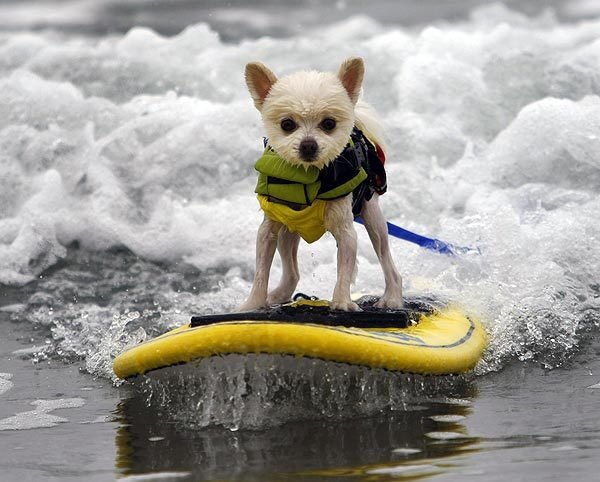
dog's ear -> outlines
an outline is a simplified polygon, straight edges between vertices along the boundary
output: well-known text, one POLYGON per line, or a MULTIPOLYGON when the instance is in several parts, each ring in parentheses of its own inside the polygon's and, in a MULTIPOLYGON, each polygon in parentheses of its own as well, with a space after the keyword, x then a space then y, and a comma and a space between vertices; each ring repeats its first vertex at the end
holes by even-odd
POLYGON ((362 58, 358 57, 353 57, 345 60, 340 67, 338 73, 338 77, 349 96, 354 105, 358 100, 364 75, 364 63, 362 58))
POLYGON ((272 86, 277 80, 277 78, 274 73, 263 64, 259 62, 254 62, 246 65, 245 72, 245 78, 248 89, 254 101, 256 108, 260 111, 262 108, 263 103, 269 92, 272 86))

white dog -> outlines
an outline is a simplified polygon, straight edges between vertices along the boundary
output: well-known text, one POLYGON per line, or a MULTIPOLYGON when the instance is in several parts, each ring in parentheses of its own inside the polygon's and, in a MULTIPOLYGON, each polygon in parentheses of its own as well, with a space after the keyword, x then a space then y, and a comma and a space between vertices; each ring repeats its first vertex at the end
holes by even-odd
POLYGON ((245 75, 247 85, 256 107, 261 113, 268 140, 264 154, 255 165, 260 174, 256 191, 265 216, 258 232, 256 246, 256 271, 250 295, 239 311, 251 310, 289 301, 299 281, 297 254, 300 237, 311 243, 327 231, 331 232, 337 243, 337 280, 330 305, 332 310, 359 311, 358 305, 351 300, 350 289, 356 265, 357 241, 353 220, 356 215, 361 215, 382 267, 385 280, 385 292, 376 305, 382 308, 402 308, 402 280, 396 269, 390 252, 386 223, 378 204, 378 198, 385 190, 384 154, 380 128, 368 105, 358 102, 364 73, 362 58, 350 58, 343 62, 337 74, 312 71, 298 72, 279 79, 262 63, 251 63, 246 66, 245 75), (268 278, 276 247, 282 259, 282 277, 277 288, 268 293, 268 278))

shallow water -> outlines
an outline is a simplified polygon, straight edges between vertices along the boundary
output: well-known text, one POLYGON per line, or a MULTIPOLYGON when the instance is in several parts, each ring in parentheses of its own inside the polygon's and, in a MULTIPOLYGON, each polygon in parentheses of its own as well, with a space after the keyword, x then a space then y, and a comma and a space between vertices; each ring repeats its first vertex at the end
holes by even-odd
MULTIPOLYGON (((5 2, 0 41, 0 425, 0 465, 8 480, 108 480, 120 475, 135 480, 279 480, 395 480, 399 478, 557 480, 593 477, 600 440, 598 417, 600 294, 599 208, 600 176, 600 13, 590 1, 557 2, 554 14, 535 2, 522 2, 512 10, 500 4, 471 9, 478 1, 426 9, 408 1, 405 15, 382 0, 366 11, 355 2, 336 2, 340 21, 332 24, 329 9, 315 21, 316 8, 268 12, 237 7, 204 12, 209 18, 180 32, 191 4, 183 2, 168 29, 152 6, 142 18, 134 1, 125 15, 113 2, 70 2, 71 22, 46 14, 46 22, 18 22, 37 15, 16 14, 28 3, 5 2), (246 61, 260 58, 280 74, 304 67, 334 70, 341 59, 356 53, 366 59, 365 99, 375 106, 387 125, 389 192, 380 200, 389 221, 457 244, 479 246, 482 256, 442 257, 394 240, 393 252, 409 293, 449 297, 483 320, 490 335, 490 347, 473 375, 447 378, 414 377, 296 359, 224 357, 164 383, 159 380, 115 387, 110 360, 126 347, 184 323, 191 315, 232 309, 249 291, 253 265, 253 242, 260 216, 253 195, 253 162, 260 152, 262 130, 240 76, 246 61), (305 12, 283 29, 277 27, 290 12, 305 12), (108 32, 97 20, 107 10, 114 28, 108 32), (162 34, 137 24, 154 25, 162 34)), ((301 291, 329 298, 335 277, 335 243, 329 237, 315 245, 301 246, 301 291)), ((359 227, 359 265, 356 292, 381 292, 382 278, 365 233, 359 227)))
MULTIPOLYGON (((0 431, 0 460, 5 480, 111 480, 116 476, 132 480, 396 480, 400 477, 429 477, 446 480, 589 480, 595 473, 600 442, 600 426, 597 415, 599 388, 591 388, 598 383, 600 340, 592 340, 567 367, 548 371, 529 363, 513 362, 500 371, 446 388, 440 393, 423 394, 391 412, 340 420, 315 419, 293 422, 264 430, 231 430, 217 426, 198 429, 165 416, 164 406, 149 404, 144 392, 125 387, 116 388, 106 379, 94 379, 78 370, 78 365, 51 360, 32 366, 29 360, 11 353, 30 344, 29 332, 13 327, 15 341, 0 341, 0 356, 3 368, 15 374, 13 387, 5 393, 0 409, 0 428, 6 425, 6 419, 32 410, 31 400, 53 400, 57 408, 49 414, 62 418, 54 427, 0 431)), ((6 332, 6 321, 0 327, 6 332)))

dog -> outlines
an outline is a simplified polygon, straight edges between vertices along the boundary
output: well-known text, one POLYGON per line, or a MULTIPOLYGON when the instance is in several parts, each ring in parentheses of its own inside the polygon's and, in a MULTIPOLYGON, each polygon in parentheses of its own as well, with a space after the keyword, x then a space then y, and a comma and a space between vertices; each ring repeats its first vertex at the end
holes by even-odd
POLYGON ((299 280, 297 254, 300 237, 311 243, 328 230, 337 242, 337 279, 329 307, 335 310, 356 311, 361 308, 351 299, 350 288, 355 272, 357 248, 357 236, 353 224, 354 217, 360 214, 382 268, 385 281, 385 291, 375 306, 394 310, 403 306, 402 281, 390 253, 386 222, 378 204, 378 197, 385 192, 384 147, 381 129, 370 107, 359 100, 364 74, 364 61, 356 57, 343 61, 337 74, 326 72, 302 71, 279 78, 260 62, 248 63, 245 69, 245 80, 255 106, 261 114, 266 134, 264 154, 255 165, 260 174, 256 191, 264 214, 264 219, 258 230, 256 245, 256 269, 252 289, 246 301, 239 307, 238 311, 250 311, 290 301, 299 280), (272 262, 276 248, 282 259, 282 276, 278 286, 268 293, 268 280, 272 262))

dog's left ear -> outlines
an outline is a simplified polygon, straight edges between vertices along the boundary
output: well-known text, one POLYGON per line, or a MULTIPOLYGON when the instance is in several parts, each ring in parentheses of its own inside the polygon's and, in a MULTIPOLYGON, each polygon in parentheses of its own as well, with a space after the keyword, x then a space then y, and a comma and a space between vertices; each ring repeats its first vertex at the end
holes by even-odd
POLYGON ((353 57, 345 60, 340 67, 338 73, 338 77, 348 94, 353 104, 357 103, 361 88, 364 75, 364 63, 362 58, 358 57, 353 57))

